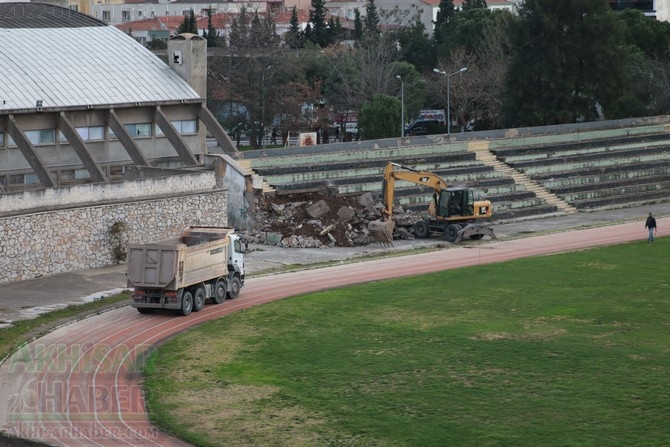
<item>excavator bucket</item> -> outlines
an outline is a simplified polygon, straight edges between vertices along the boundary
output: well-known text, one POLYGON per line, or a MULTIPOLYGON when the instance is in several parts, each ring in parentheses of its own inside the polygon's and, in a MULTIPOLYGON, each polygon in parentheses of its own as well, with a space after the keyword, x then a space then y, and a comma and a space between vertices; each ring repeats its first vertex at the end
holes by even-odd
POLYGON ((492 228, 484 224, 475 223, 471 223, 461 229, 458 233, 458 238, 453 242, 457 243, 461 241, 462 239, 467 238, 479 239, 485 235, 489 236, 493 239, 497 239, 492 228))
POLYGON ((393 232, 395 227, 395 223, 391 220, 376 220, 374 221, 370 221, 368 225, 368 229, 372 238, 377 242, 383 244, 393 245, 393 232))

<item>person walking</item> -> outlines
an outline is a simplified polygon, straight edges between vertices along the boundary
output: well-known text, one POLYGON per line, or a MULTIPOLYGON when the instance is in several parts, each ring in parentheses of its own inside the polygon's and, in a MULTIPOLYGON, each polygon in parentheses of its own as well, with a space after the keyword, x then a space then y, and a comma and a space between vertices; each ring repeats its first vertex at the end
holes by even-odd
POLYGON ((650 212, 646 220, 645 224, 645 228, 649 230, 648 237, 648 242, 651 242, 650 243, 654 241, 654 234, 656 230, 656 221, 651 212, 650 212))

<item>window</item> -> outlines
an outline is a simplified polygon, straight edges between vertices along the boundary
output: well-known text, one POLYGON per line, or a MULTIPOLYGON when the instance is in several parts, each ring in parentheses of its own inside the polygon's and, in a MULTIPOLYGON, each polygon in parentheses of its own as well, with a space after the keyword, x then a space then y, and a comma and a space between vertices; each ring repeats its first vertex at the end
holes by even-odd
POLYGON ((126 131, 130 134, 131 137, 137 138, 152 137, 152 123, 136 123, 134 124, 125 124, 126 131))
POLYGON ((34 145, 38 145, 55 144, 55 129, 43 129, 41 130, 34 130, 26 131, 25 134, 29 141, 34 145))
POLYGON ((40 184, 36 174, 14 174, 9 176, 10 185, 27 185, 40 184))
POLYGON ((102 20, 105 22, 110 22, 111 20, 111 12, 109 11, 103 11, 102 14, 102 20))
MULTIPOLYGON (((182 135, 195 134, 197 133, 197 120, 177 120, 175 121, 171 121, 171 123, 177 132, 177 133, 182 135)), ((158 125, 156 128, 156 136, 163 136, 164 134, 158 125)))
POLYGON ((0 132, 0 149, 2 146, 3 148, 5 144, 4 143, 4 132, 0 132))
POLYGON ((25 174, 24 177, 24 184, 29 185, 33 185, 38 184, 40 183, 38 178, 36 174, 25 174))
POLYGON ((122 13, 122 22, 129 22, 131 19, 131 15, 129 10, 123 10, 122 13))
POLYGON ((75 179, 88 179, 90 178, 90 174, 87 169, 76 169, 74 172, 75 175, 75 179))
POLYGON ((71 181, 74 180, 75 173, 74 170, 63 170, 59 172, 59 180, 63 182, 71 181))
POLYGON ((173 124, 179 133, 183 135, 186 134, 193 134, 197 133, 197 120, 182 120, 173 122, 173 124))
POLYGON ((80 127, 76 128, 76 130, 84 142, 85 141, 99 141, 104 140, 105 136, 104 132, 105 130, 104 126, 92 126, 88 127, 80 127))

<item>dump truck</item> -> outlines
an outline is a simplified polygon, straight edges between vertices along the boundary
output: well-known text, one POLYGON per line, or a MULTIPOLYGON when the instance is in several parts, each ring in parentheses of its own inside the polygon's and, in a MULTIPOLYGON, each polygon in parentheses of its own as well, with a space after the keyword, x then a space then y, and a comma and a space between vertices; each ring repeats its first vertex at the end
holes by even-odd
POLYGON ((427 217, 415 224, 413 229, 416 237, 421 239, 426 238, 433 234, 438 234, 444 237, 447 241, 456 243, 465 238, 476 240, 488 235, 492 238, 496 238, 492 228, 483 223, 492 217, 492 203, 487 200, 475 200, 474 192, 470 189, 463 187, 450 187, 446 181, 436 174, 429 172, 417 170, 397 163, 389 162, 384 170, 382 186, 382 220, 370 221, 368 228, 372 237, 378 242, 386 244, 392 243, 395 224, 392 218, 396 179, 428 187, 433 190, 433 199, 429 205, 427 217))
POLYGON ((189 226, 178 237, 147 244, 129 244, 128 252, 127 286, 132 289, 131 306, 144 314, 152 313, 157 309, 172 309, 185 316, 203 309, 206 300, 210 299, 215 304, 222 304, 226 298, 237 298, 245 280, 244 258, 241 241, 232 228, 199 226, 189 226))

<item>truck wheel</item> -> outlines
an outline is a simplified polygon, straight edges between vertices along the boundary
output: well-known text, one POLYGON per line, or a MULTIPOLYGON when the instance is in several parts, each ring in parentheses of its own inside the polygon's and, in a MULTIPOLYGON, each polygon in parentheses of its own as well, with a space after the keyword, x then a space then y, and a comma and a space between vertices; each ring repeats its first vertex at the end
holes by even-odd
POLYGON ((193 306, 193 297, 190 291, 184 291, 182 297, 180 313, 184 316, 186 316, 190 314, 192 310, 193 306))
POLYGON ((428 237, 430 234, 429 226, 427 222, 425 221, 418 221, 414 226, 414 233, 416 237, 420 239, 424 239, 428 237))
POLYGON ((460 225, 456 224, 449 224, 446 229, 445 232, 445 239, 450 242, 455 242, 458 238, 458 234, 460 230, 460 225))
POLYGON ((241 283, 240 278, 236 276, 232 280, 230 286, 230 290, 228 293, 228 297, 232 299, 236 298, 239 294, 241 289, 241 283))
POLYGON ((150 314, 154 313, 156 309, 152 308, 137 308, 138 312, 142 314, 150 314))
POLYGON ((214 293, 212 300, 214 304, 219 304, 223 303, 226 297, 227 289, 226 282, 224 278, 219 278, 215 284, 214 293))
POLYGON ((193 311, 198 312, 204 308, 205 304, 205 292, 204 287, 200 286, 195 289, 193 296, 193 311))

